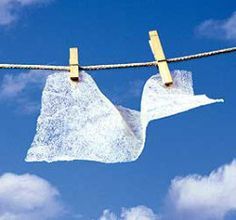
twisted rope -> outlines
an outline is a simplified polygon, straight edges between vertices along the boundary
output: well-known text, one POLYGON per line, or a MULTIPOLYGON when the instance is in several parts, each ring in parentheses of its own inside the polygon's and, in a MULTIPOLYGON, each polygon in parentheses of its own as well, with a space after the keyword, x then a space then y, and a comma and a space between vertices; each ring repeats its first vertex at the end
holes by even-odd
POLYGON ((212 56, 228 53, 231 53, 236 51, 236 47, 233 47, 231 48, 222 49, 218 50, 212 51, 201 53, 200 53, 193 55, 179 57, 175 58, 167 59, 168 64, 169 63, 174 62, 180 62, 189 60, 202 58, 212 56))
MULTIPOLYGON (((113 69, 128 68, 149 67, 154 66, 158 66, 158 62, 156 61, 153 61, 149 62, 130 63, 124 64, 115 64, 101 65, 97 65, 79 66, 80 70, 98 70, 113 69)), ((236 47, 231 47, 233 48, 229 48, 201 53, 200 53, 192 55, 173 58, 168 59, 159 61, 160 62, 165 61, 169 63, 177 62, 181 62, 189 60, 202 58, 222 54, 235 52, 236 51, 236 47)), ((38 70, 42 70, 63 71, 70 71, 70 66, 65 66, 45 65, 31 65, 11 64, 0 64, 0 69, 23 69, 38 70)))
POLYGON ((70 67, 68 66, 61 66, 45 65, 30 65, 14 64, 0 64, 0 69, 19 69, 36 70, 45 70, 62 71, 69 71, 70 69, 70 67))

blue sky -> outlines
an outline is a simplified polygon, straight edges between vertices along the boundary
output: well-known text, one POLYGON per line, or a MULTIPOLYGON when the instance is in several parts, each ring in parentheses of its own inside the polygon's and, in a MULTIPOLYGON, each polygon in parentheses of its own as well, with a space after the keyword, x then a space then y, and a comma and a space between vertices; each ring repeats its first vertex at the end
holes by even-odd
MULTIPOLYGON (((235 91, 235 55, 231 54, 170 65, 171 70, 180 69, 192 71, 196 94, 205 94, 214 98, 224 98, 225 103, 207 106, 168 118, 153 122, 148 126, 146 145, 143 153, 136 162, 110 165, 93 162, 77 161, 73 162, 41 163, 25 163, 24 158, 35 134, 36 122, 40 108, 41 93, 47 73, 5 70, 1 70, 0 79, 0 174, 13 173, 0 178, 0 189, 5 190, 5 179, 11 181, 14 189, 14 184, 23 181, 24 189, 20 188, 25 204, 31 204, 30 198, 24 198, 28 191, 23 178, 28 180, 30 190, 35 185, 39 195, 41 190, 46 190, 49 207, 55 211, 50 217, 47 210, 35 211, 38 203, 30 208, 30 215, 11 196, 13 189, 9 189, 9 196, 0 194, 0 203, 14 203, 15 209, 0 211, 0 219, 8 212, 14 216, 20 209, 18 218, 39 219, 98 219, 104 211, 104 220, 112 220, 123 214, 122 220, 130 220, 132 215, 146 213, 147 220, 157 219, 166 212, 173 212, 173 206, 180 204, 171 197, 176 192, 183 193, 191 180, 194 184, 193 192, 197 192, 206 181, 198 182, 191 176, 187 178, 186 176, 195 174, 206 175, 225 164, 231 164, 222 171, 226 180, 222 182, 220 191, 214 184, 215 178, 208 180, 212 185, 205 187, 215 189, 212 195, 222 193, 222 197, 230 197, 231 192, 236 192, 235 163, 231 163, 236 156, 235 133, 236 118, 235 113, 236 104, 235 91), (176 176, 182 176, 186 182, 171 182, 176 176), (27 172, 31 175, 21 176, 27 172), (54 217, 59 213, 60 217, 54 217)), ((230 0, 225 2, 209 0, 187 1, 188 0, 170 1, 144 0, 140 1, 126 0, 115 1, 101 0, 51 0, 4 0, 0 5, 0 63, 27 63, 68 65, 69 47, 79 46, 81 65, 135 62, 154 60, 148 42, 148 31, 154 29, 159 31, 167 57, 181 56, 221 48, 235 46, 236 40, 236 1, 230 0)), ((95 72, 90 73, 106 96, 116 103, 139 110, 142 88, 148 78, 158 71, 154 68, 142 68, 95 72)), ((204 210, 198 207, 185 207, 184 219, 195 216, 197 212, 207 213, 205 219, 235 219, 236 199, 232 197, 231 202, 224 201, 227 207, 222 208, 222 198, 212 202, 217 210, 224 210, 213 217, 208 213, 207 204, 204 210)), ((206 200, 199 196, 198 201, 206 200)))

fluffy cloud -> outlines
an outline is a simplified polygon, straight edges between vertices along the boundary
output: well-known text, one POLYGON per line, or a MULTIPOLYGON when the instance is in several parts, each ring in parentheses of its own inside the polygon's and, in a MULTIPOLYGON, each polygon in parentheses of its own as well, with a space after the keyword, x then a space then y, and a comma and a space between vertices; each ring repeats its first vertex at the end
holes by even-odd
POLYGON ((236 40, 236 12, 234 12, 229 18, 222 20, 215 20, 213 19, 207 20, 202 23, 197 27, 196 32, 201 36, 209 38, 214 38, 228 40, 236 40))
POLYGON ((101 220, 118 220, 118 217, 113 213, 109 210, 105 209, 107 210, 104 210, 102 216, 98 219, 101 220))
POLYGON ((33 71, 25 72, 17 74, 8 74, 4 75, 4 76, 1 83, 0 84, 0 101, 5 101, 12 102, 15 104, 17 104, 20 109, 25 113, 31 113, 37 110, 39 110, 39 103, 34 101, 35 100, 31 98, 31 94, 41 90, 44 84, 49 73, 48 71, 42 71, 36 70, 38 71, 33 71))
POLYGON ((220 167, 219 169, 214 171, 208 176, 193 175, 182 178, 177 178, 173 180, 168 194, 167 204, 168 212, 177 219, 189 219, 196 220, 194 219, 210 220, 208 219, 220 220, 224 219, 228 212, 236 210, 236 161, 233 161, 231 164, 220 167))
POLYGON ((150 209, 144 206, 139 206, 128 209, 124 208, 123 208, 121 212, 120 217, 116 216, 115 214, 108 210, 104 210, 102 215, 99 220, 159 220, 160 218, 150 209))
POLYGON ((163 211, 161 215, 157 215, 150 209, 144 206, 140 206, 129 209, 123 209, 119 218, 113 213, 108 210, 105 210, 100 220, 174 220, 200 220, 224 220, 228 214, 236 211, 236 161, 233 161, 231 164, 222 166, 218 169, 211 172, 208 176, 192 175, 185 177, 178 177, 173 179, 167 195, 163 211))
POLYGON ((125 209, 123 208, 121 216, 121 219, 128 220, 134 220, 138 219, 147 220, 158 220, 159 218, 151 209, 144 206, 138 206, 133 208, 127 209, 125 209))
POLYGON ((15 21, 17 17, 17 13, 19 9, 25 7, 38 4, 42 4, 50 2, 52 0, 1 0, 0 3, 0 25, 8 25, 14 21, 15 21))
POLYGON ((36 176, 28 174, 22 175, 17 175, 10 173, 6 173, 0 177, 0 220, 28 220, 55 219, 59 216, 64 213, 63 207, 59 200, 59 192, 51 185, 45 180, 36 176))

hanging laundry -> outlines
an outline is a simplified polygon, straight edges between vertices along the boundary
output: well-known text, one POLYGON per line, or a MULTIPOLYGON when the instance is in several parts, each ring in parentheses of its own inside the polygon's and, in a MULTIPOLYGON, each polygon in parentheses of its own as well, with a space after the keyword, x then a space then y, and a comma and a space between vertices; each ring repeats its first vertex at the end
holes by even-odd
POLYGON ((210 99, 205 95, 194 95, 193 87, 192 76, 191 72, 181 70, 175 70, 172 74, 173 81, 173 85, 169 87, 164 86, 161 79, 160 75, 154 75, 148 79, 144 86, 141 104, 141 112, 143 123, 148 122, 152 120, 163 118, 169 116, 189 110, 198 107, 205 105, 212 104, 216 102, 223 102, 223 99, 210 99))
POLYGON ((149 122, 153 120, 169 116, 195 108, 200 106, 223 101, 210 99, 203 95, 194 95, 192 85, 192 80, 191 73, 184 71, 175 71, 173 74, 174 84, 170 88, 163 86, 162 81, 159 75, 152 76, 146 83, 143 91, 140 112, 119 106, 114 105, 103 95, 90 75, 84 72, 80 72, 80 83, 73 83, 70 81, 67 73, 56 73, 48 77, 42 97, 42 107, 37 126, 37 131, 30 149, 27 154, 26 161, 30 162, 37 161, 44 161, 48 162, 78 160, 87 160, 108 163, 127 162, 136 160, 142 152, 145 142, 146 128, 149 122))
MULTIPOLYGON (((103 95, 90 75, 81 71, 79 83, 72 83, 69 78, 67 73, 56 73, 48 77, 42 97, 42 106, 41 113, 38 119, 37 132, 27 156, 26 161, 45 161, 50 162, 64 160, 91 160, 103 162, 118 162, 134 160, 137 156, 141 144, 139 138, 136 137, 131 127, 136 125, 139 126, 140 122, 132 121, 135 119, 140 120, 140 112, 129 110, 126 119, 123 118, 120 112, 126 112, 126 109, 120 108, 119 110, 103 95), (129 121, 128 117, 133 120, 129 121)), ((139 128, 133 128, 134 130, 139 128)))

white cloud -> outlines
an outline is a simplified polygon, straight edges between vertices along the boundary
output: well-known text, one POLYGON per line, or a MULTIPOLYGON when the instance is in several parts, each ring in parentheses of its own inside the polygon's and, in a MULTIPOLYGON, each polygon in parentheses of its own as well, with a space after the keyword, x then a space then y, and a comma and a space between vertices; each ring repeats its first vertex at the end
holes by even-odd
POLYGON ((228 18, 223 20, 219 20, 211 19, 207 20, 202 23, 197 27, 196 32, 201 36, 209 38, 223 39, 226 40, 236 40, 236 11, 228 18))
POLYGON ((26 174, 22 175, 18 175, 10 173, 6 173, 0 177, 0 220, 28 220, 55 219, 64 213, 63 207, 59 199, 59 192, 51 185, 45 180, 34 175, 26 174))
POLYGON ((133 208, 127 209, 125 209, 123 208, 121 216, 122 219, 127 220, 135 220, 139 219, 146 220, 158 220, 159 218, 151 209, 144 206, 138 206, 133 208))
POLYGON ((37 102, 32 98, 31 99, 31 94, 33 94, 38 91, 42 91, 41 90, 45 82, 47 77, 50 73, 51 72, 45 71, 36 70, 32 70, 28 72, 27 72, 7 74, 5 75, 4 76, 0 85, 0 101, 5 101, 16 104, 21 109, 23 113, 31 113, 36 111, 40 109, 40 104, 37 102))
POLYGON ((107 210, 104 210, 102 216, 98 219, 101 220, 118 220, 118 217, 113 213, 109 210, 105 209, 107 210))
POLYGON ((105 210, 99 220, 174 220, 200 220, 224 220, 227 215, 236 211, 236 159, 231 164, 222 166, 218 169, 211 172, 208 176, 190 175, 186 177, 177 177, 173 179, 170 187, 167 196, 161 215, 154 214, 152 210, 144 206, 139 206, 129 209, 123 209, 119 218, 113 213, 108 210, 105 210))
POLYGON ((17 12, 24 7, 31 6, 31 5, 44 4, 49 2, 52 0, 1 0, 0 3, 0 25, 5 26, 3 25, 8 25, 17 19, 17 12))
POLYGON ((209 176, 192 175, 182 178, 177 178, 173 180, 168 194, 167 204, 168 212, 177 219, 190 219, 194 220, 200 219, 204 220, 207 219, 222 220, 226 216, 228 212, 236 210, 236 161, 233 161, 231 164, 220 167, 218 170, 211 172, 209 176))
POLYGON ((32 70, 28 72, 24 72, 17 74, 8 74, 4 75, 2 82, 0 85, 0 98, 14 98, 18 96, 22 95, 27 88, 28 86, 41 87, 45 81, 45 80, 49 73, 45 71, 32 70))
POLYGON ((160 219, 151 209, 144 206, 139 206, 128 209, 124 208, 123 208, 121 212, 120 217, 116 216, 115 214, 108 210, 104 210, 102 215, 99 220, 158 220, 160 219))

